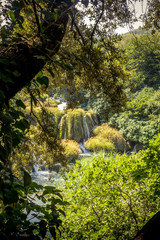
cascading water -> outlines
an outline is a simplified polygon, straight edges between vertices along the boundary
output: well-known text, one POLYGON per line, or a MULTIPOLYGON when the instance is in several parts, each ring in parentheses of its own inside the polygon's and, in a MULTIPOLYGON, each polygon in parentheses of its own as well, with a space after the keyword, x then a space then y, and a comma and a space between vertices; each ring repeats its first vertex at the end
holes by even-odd
POLYGON ((84 141, 85 141, 90 137, 90 133, 88 125, 86 120, 86 116, 83 116, 83 122, 84 136, 84 141))
POLYGON ((67 102, 62 102, 62 103, 58 105, 58 109, 61 110, 62 110, 66 109, 67 105, 67 102))
POLYGON ((55 185, 59 184, 57 183, 64 180, 63 179, 60 174, 58 174, 56 170, 58 170, 61 166, 61 164, 60 163, 53 165, 53 169, 55 169, 55 170, 51 170, 47 169, 41 170, 42 168, 42 166, 37 164, 36 163, 33 167, 33 172, 31 174, 32 180, 36 182, 37 184, 44 185, 55 185))
POLYGON ((73 110, 69 110, 63 115, 62 116, 60 122, 58 126, 60 133, 60 137, 63 139, 68 139, 78 141, 76 142, 80 143, 80 147, 81 155, 90 155, 91 153, 86 150, 84 146, 84 142, 88 140, 89 137, 90 139, 90 134, 93 128, 98 125, 98 120, 95 114, 91 111, 86 112, 82 109, 75 109, 73 110))
POLYGON ((65 127, 64 138, 65 139, 66 139, 67 133, 66 134, 66 129, 65 127))
MULTIPOLYGON (((54 99, 50 99, 56 101, 59 103, 58 105, 58 109, 55 109, 55 113, 53 110, 53 120, 55 120, 56 118, 57 124, 57 129, 58 127, 60 133, 60 137, 64 139, 69 139, 77 141, 79 143, 80 151, 80 156, 83 157, 87 157, 91 155, 91 153, 85 149, 84 144, 85 141, 87 141, 93 128, 97 125, 98 125, 98 120, 96 114, 94 114, 91 110, 86 112, 82 109, 77 109, 71 110, 71 109, 64 112, 62 111, 67 108, 67 103, 63 101, 65 100, 59 99, 54 99)), ((35 165, 33 171, 31 175, 34 180, 35 181, 40 184, 53 185, 55 185, 62 180, 63 181, 62 177, 55 171, 51 171, 47 169, 42 170, 41 166, 37 165, 35 165)))
POLYGON ((85 148, 84 143, 79 143, 79 146, 81 151, 80 156, 83 157, 90 157, 91 156, 91 152, 90 152, 85 148))

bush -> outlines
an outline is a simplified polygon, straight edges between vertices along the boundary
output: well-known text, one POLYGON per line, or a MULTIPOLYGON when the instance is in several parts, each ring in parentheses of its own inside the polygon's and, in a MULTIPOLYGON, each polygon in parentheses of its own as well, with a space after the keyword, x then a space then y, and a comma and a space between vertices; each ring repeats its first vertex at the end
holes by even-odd
POLYGON ((85 148, 91 151, 96 152, 103 150, 106 152, 111 152, 115 150, 115 148, 113 144, 114 143, 108 142, 104 139, 99 137, 94 137, 90 138, 86 143, 85 141, 85 148))
POLYGON ((143 148, 147 148, 149 139, 152 139, 154 135, 158 134, 160 131, 160 103, 159 105, 160 99, 160 90, 154 90, 153 88, 149 88, 145 87, 140 91, 135 93, 132 97, 131 101, 127 102, 126 107, 121 113, 113 115, 110 119, 110 124, 113 125, 119 129, 120 129, 120 132, 125 138, 128 141, 134 142, 143 146, 143 148))
POLYGON ((160 170, 159 166, 160 160, 160 135, 150 142, 149 148, 145 151, 141 151, 137 154, 128 156, 126 154, 106 157, 102 154, 94 155, 89 159, 83 159, 77 162, 74 169, 72 169, 68 175, 68 179, 65 183, 64 192, 64 197, 70 204, 65 207, 66 216, 63 220, 63 229, 60 238, 61 240, 66 239, 70 240, 85 239, 103 240, 108 239, 117 240, 128 240, 133 239, 137 232, 151 217, 155 213, 159 210, 160 206, 159 181, 160 170))
POLYGON ((79 148, 79 144, 75 141, 73 140, 69 140, 63 139, 62 141, 62 145, 64 149, 64 155, 66 158, 68 162, 72 161, 78 158, 80 152, 79 148))
POLYGON ((112 128, 106 123, 105 123, 100 126, 96 127, 93 131, 93 133, 94 137, 90 138, 85 144, 85 147, 89 150, 98 152, 97 151, 103 150, 107 152, 116 151, 123 152, 128 149, 128 147, 125 140, 118 130, 112 128))

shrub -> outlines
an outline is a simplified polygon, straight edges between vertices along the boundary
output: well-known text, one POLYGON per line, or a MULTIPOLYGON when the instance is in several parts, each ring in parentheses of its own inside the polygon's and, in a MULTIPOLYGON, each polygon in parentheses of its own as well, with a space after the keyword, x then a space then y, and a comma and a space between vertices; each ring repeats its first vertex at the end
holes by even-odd
POLYGON ((96 127, 93 131, 93 133, 94 137, 93 137, 86 142, 85 145, 86 148, 92 151, 97 151, 104 150, 108 152, 111 151, 116 151, 123 152, 128 149, 126 142, 122 135, 120 134, 118 130, 112 128, 106 123, 105 123, 100 126, 96 127), (96 145, 97 143, 97 147, 96 149, 96 145))
POLYGON ((106 152, 111 152, 115 150, 115 148, 113 144, 114 143, 108 142, 104 139, 100 137, 93 137, 91 138, 87 141, 85 143, 86 150, 87 149, 91 151, 96 152, 103 150, 106 152))
POLYGON ((120 129, 120 133, 124 135, 128 142, 129 141, 134 142, 143 146, 143 148, 147 148, 148 144, 148 140, 154 138, 152 137, 160 132, 160 106, 159 102, 160 98, 160 90, 154 90, 153 88, 149 88, 145 87, 140 91, 137 92, 131 96, 131 101, 127 102, 126 106, 121 113, 117 114, 115 114, 111 117, 109 121, 111 125, 113 125, 120 129))
POLYGON ((59 103, 56 101, 52 100, 48 98, 49 99, 46 99, 44 103, 45 107, 51 108, 52 107, 57 107, 59 103))
POLYGON ((76 141, 72 140, 63 139, 62 141, 62 145, 64 149, 64 155, 68 161, 69 162, 74 160, 78 158, 80 152, 79 148, 79 144, 76 141))
POLYGON ((112 154, 107 157, 102 154, 93 155, 90 159, 83 159, 77 162, 74 168, 68 173, 68 179, 65 183, 64 192, 64 196, 67 201, 69 201, 69 205, 65 207, 66 216, 63 220, 63 230, 60 238, 61 240, 66 239, 70 240, 85 239, 103 240, 108 239, 117 240, 131 240, 142 227, 150 218, 155 213, 159 210, 160 204, 159 183, 160 167, 159 169, 160 159, 160 135, 150 142, 150 145, 146 151, 141 151, 137 154, 128 156, 126 154, 113 156, 112 154))

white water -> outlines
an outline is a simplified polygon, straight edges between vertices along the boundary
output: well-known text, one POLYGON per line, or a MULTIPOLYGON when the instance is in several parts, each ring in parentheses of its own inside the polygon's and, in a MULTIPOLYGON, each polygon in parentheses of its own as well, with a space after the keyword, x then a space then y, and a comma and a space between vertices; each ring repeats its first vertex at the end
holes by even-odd
POLYGON ((50 99, 57 102, 57 103, 61 102, 60 103, 59 105, 58 103, 58 109, 61 110, 61 111, 66 109, 67 107, 67 102, 64 102, 62 98, 57 99, 50 97, 50 99))
POLYGON ((83 116, 83 120, 84 132, 84 140, 86 140, 90 137, 90 133, 89 128, 87 123, 86 118, 87 117, 83 116))
POLYGON ((64 138, 64 139, 68 138, 65 136, 67 136, 66 129, 65 127, 64 138))
POLYGON ((62 102, 62 103, 58 105, 58 109, 61 110, 61 111, 66 109, 67 107, 67 102, 62 102))
MULTIPOLYGON (((56 172, 57 171, 41 170, 41 165, 35 165, 34 168, 34 172, 31 173, 32 179, 37 183, 43 185, 57 185, 58 183, 59 182, 64 181, 61 176, 61 175, 56 172)), ((90 136, 90 132, 88 124, 86 118, 86 116, 83 116, 83 130, 82 128, 84 138, 83 141, 85 142, 90 136)), ((80 149, 80 156, 83 157, 89 157, 91 156, 91 152, 90 152, 84 147, 84 143, 79 143, 80 149)), ((62 111, 63 110, 67 108, 67 102, 64 102, 63 99, 58 99, 50 98, 53 100, 59 103, 60 101, 60 104, 58 104, 58 109, 62 111)), ((93 121, 91 122, 93 129, 95 126, 93 119, 90 119, 93 121)), ((66 139, 66 130, 65 128, 64 139, 66 139)), ((59 122, 59 126, 60 128, 60 124, 59 122)))
MULTIPOLYGON (((51 171, 47 169, 45 170, 40 170, 41 168, 41 166, 37 164, 38 165, 34 165, 34 170, 31 174, 32 180, 36 182, 37 184, 44 185, 44 186, 47 185, 47 186, 50 185, 57 185, 58 183, 59 182, 64 181, 60 174, 59 174, 55 171, 51 171)), ((61 164, 55 164, 55 169, 59 169, 61 164)))
POLYGON ((90 152, 85 148, 84 144, 80 143, 79 142, 80 152, 81 150, 80 156, 83 157, 90 157, 91 156, 91 152, 90 152))

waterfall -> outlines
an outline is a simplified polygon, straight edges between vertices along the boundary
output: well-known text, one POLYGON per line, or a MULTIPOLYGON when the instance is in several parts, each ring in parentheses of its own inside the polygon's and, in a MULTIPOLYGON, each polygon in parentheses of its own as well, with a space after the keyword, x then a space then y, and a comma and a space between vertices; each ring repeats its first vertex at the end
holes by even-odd
POLYGON ((65 101, 61 98, 55 99, 57 98, 50 97, 51 100, 56 102, 59 103, 60 101, 60 104, 58 104, 58 109, 62 111, 63 110, 67 108, 67 102, 63 102, 65 101))
POLYGON ((84 143, 79 143, 79 147, 81 151, 80 157, 81 156, 82 157, 90 157, 91 156, 91 152, 90 152, 85 148, 84 143))
POLYGON ((84 144, 80 143, 79 142, 79 146, 82 153, 87 153, 87 151, 85 147, 84 148, 84 144))
POLYGON ((53 170, 46 169, 39 164, 34 164, 33 168, 33 172, 30 174, 32 178, 32 180, 39 184, 46 185, 59 185, 57 184, 63 181, 64 181, 61 175, 58 173, 61 167, 61 164, 59 163, 53 165, 53 170))
POLYGON ((90 131, 87 123, 86 118, 87 117, 83 116, 83 121, 84 135, 84 140, 87 140, 90 136, 90 131))
POLYGON ((33 169, 33 171, 34 175, 39 173, 39 169, 42 167, 38 164, 34 164, 33 169))
POLYGON ((62 138, 66 139, 67 137, 66 130, 66 126, 65 128, 64 137, 62 138))
MULTIPOLYGON (((90 134, 91 132, 98 123, 97 117, 91 110, 89 111, 85 111, 82 109, 73 109, 75 110, 70 109, 63 111, 56 109, 53 111, 53 115, 55 115, 56 122, 57 126, 57 129, 59 129, 59 137, 62 139, 68 139, 77 141, 78 143, 81 142, 88 140, 89 137, 90 139, 90 134)), ((63 101, 60 105, 64 105, 63 101)), ((61 106, 60 109, 62 109, 61 106)))
POLYGON ((91 116, 91 120, 92 126, 94 129, 95 125, 94 121, 91 116))
POLYGON ((62 102, 62 103, 58 105, 58 109, 62 111, 63 110, 67 108, 67 102, 62 102))

